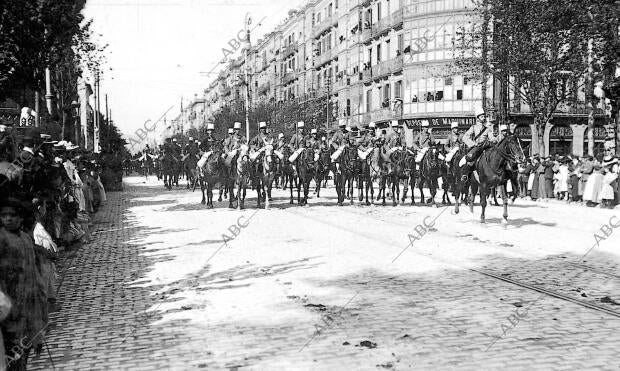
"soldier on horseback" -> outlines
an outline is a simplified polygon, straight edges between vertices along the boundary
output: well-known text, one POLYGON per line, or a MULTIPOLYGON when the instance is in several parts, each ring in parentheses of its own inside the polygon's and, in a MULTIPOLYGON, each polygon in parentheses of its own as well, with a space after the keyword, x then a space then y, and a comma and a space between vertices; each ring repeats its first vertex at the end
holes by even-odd
POLYGON ((241 146, 241 145, 246 143, 246 138, 240 134, 241 124, 240 122, 235 122, 234 125, 232 134, 231 134, 225 139, 223 144, 225 153, 222 156, 225 160, 227 168, 229 167, 233 157, 235 156, 237 151, 241 146))
POLYGON ((392 131, 385 137, 385 141, 386 155, 387 159, 391 159, 391 156, 394 152, 402 150, 405 143, 404 131, 401 131, 401 128, 397 120, 393 120, 391 123, 392 131))
POLYGON ((359 140, 358 143, 358 154, 361 160, 365 160, 372 151, 374 147, 375 141, 376 140, 375 135, 376 124, 374 122, 370 122, 368 125, 364 125, 363 128, 367 129, 359 140))
POLYGON ((485 149, 492 147, 497 142, 497 138, 493 135, 491 123, 487 119, 486 114, 482 108, 477 108, 475 112, 476 123, 467 130, 463 136, 463 141, 470 151, 463 158, 460 165, 463 167, 462 181, 467 181, 471 172, 475 162, 485 149))
POLYGON ((252 161, 256 160, 261 153, 263 148, 272 141, 272 140, 267 132, 267 127, 266 122, 259 122, 259 133, 249 142, 250 152, 250 158, 252 161))
POLYGON ((291 138, 289 142, 289 147, 294 153, 289 157, 289 162, 294 163, 297 158, 302 151, 305 147, 306 141, 306 137, 304 133, 304 122, 300 121, 297 125, 297 131, 291 138))
POLYGON ((214 127, 214 123, 207 123, 206 136, 200 141, 199 150, 204 153, 202 157, 208 159, 213 152, 213 144, 219 140, 213 135, 214 127))
POLYGON ((339 125, 339 130, 334 133, 330 139, 329 143, 335 150, 331 157, 332 162, 337 162, 336 161, 341 154, 343 150, 345 145, 344 140, 347 133, 346 122, 345 120, 340 120, 339 125))
POLYGON ((463 136, 459 132, 458 122, 451 122, 451 131, 448 135, 446 142, 446 151, 447 149, 446 162, 449 164, 456 153, 463 145, 463 136))
POLYGON ((426 119, 421 122, 421 131, 414 137, 413 144, 414 149, 418 152, 415 161, 416 163, 420 163, 426 153, 430 147, 436 144, 435 139, 429 129, 429 123, 426 119))

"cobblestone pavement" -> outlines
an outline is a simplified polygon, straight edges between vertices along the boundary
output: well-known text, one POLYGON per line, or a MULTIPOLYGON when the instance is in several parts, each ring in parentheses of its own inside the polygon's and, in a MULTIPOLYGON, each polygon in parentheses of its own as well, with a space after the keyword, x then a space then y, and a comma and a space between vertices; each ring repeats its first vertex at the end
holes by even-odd
POLYGON ((454 216, 446 209, 425 207, 335 206, 333 189, 326 192, 327 198, 311 198, 309 207, 290 206, 284 192, 276 191, 271 210, 255 210, 255 192, 248 192, 247 211, 228 210, 224 201, 211 211, 199 204, 199 195, 179 188, 169 192, 153 179, 128 178, 124 193, 110 193, 108 203, 95 218, 94 242, 83 247, 65 260, 59 298, 61 310, 52 317, 52 327, 47 342, 50 350, 31 360, 31 369, 83 370, 116 369, 149 370, 223 369, 228 370, 453 370, 539 369, 544 370, 620 370, 617 346, 620 342, 620 287, 618 227, 596 245, 594 235, 619 212, 552 203, 537 203, 519 200, 510 210, 509 226, 500 225, 501 208, 488 207, 486 227, 481 225, 466 211, 454 216))

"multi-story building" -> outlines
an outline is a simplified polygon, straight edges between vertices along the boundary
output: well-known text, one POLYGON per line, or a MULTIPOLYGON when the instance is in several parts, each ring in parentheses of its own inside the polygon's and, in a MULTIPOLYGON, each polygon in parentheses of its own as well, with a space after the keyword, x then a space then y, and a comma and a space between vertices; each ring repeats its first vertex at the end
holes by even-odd
MULTIPOLYGON (((459 29, 472 21, 473 0, 311 0, 298 10, 292 10, 276 29, 255 42, 248 54, 248 69, 251 105, 261 101, 278 102, 294 99, 323 99, 336 103, 338 120, 345 120, 349 126, 373 121, 383 128, 395 119, 404 126, 409 143, 423 120, 428 120, 436 138, 446 138, 452 122, 458 122, 463 130, 473 124, 475 107, 497 99, 498 93, 494 81, 489 81, 484 90, 481 83, 455 72, 453 42, 459 29)), ((545 130, 546 153, 584 154, 587 118, 584 104, 585 94, 582 89, 576 93, 573 105, 559 107, 558 112, 545 130)), ((244 84, 245 60, 242 56, 229 64, 205 91, 205 113, 207 118, 224 105, 245 100, 244 84)), ((510 93, 509 117, 514 123, 513 128, 526 145, 536 142, 532 116, 527 107, 510 93)), ((597 110, 595 136, 597 148, 602 147, 604 135, 602 111, 597 110)), ((321 122, 321 126, 335 126, 337 122, 321 122)))

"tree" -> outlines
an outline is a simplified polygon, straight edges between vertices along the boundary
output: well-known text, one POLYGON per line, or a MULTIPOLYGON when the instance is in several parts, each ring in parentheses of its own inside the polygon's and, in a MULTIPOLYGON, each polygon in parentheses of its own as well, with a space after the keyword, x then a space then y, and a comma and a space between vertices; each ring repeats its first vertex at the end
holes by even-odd
POLYGON ((464 75, 472 77, 486 85, 486 73, 492 76, 502 84, 503 90, 507 93, 507 86, 511 87, 517 98, 523 100, 529 107, 534 117, 535 131, 540 152, 544 153, 544 130, 560 104, 574 103, 578 87, 583 84, 583 78, 587 69, 588 37, 592 35, 591 21, 588 17, 588 9, 589 1, 579 0, 556 1, 552 0, 477 0, 475 12, 478 22, 474 22, 460 31, 455 41, 456 56, 455 65, 464 75))

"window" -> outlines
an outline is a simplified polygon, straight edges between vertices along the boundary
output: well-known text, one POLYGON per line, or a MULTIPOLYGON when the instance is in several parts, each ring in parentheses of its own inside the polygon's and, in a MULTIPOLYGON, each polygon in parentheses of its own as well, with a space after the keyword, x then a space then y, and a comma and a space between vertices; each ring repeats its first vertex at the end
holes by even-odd
POLYGON ((404 41, 403 34, 399 34, 397 44, 398 42, 397 50, 401 53, 403 52, 404 48, 404 41))
POLYGON ((335 9, 338 9, 338 0, 335 0, 335 9))
POLYGON ((369 48, 368 51, 368 60, 367 67, 371 67, 370 66, 372 62, 372 48, 369 48))
POLYGON ((382 17, 381 10, 381 4, 379 1, 377 4, 377 18, 379 21, 382 17))
POLYGON ((381 44, 378 44, 377 47, 377 54, 376 52, 377 58, 377 63, 381 62, 381 44))
POLYGON ((402 97, 402 80, 400 80, 396 82, 394 86, 394 96, 397 100, 398 99, 402 97))
POLYGON ((350 116, 351 114, 351 103, 350 99, 347 99, 346 102, 346 116, 350 116))
POLYGON ((469 81, 469 78, 465 76, 463 78, 463 83, 464 85, 468 85, 469 81))
POLYGON ((443 91, 438 91, 436 92, 435 93, 435 100, 438 101, 442 100, 443 98, 443 91))
POLYGON ((334 6, 330 3, 328 7, 328 16, 332 16, 333 7, 334 6))
POLYGON ((390 98, 391 89, 390 84, 386 84, 383 90, 383 95, 382 108, 389 108, 390 106, 390 98))
POLYGON ((368 90, 366 93, 366 112, 371 112, 372 108, 372 90, 368 90))
POLYGON ((452 77, 446 77, 444 81, 444 85, 449 86, 451 86, 453 84, 453 80, 452 77))
POLYGON ((316 14, 314 13, 312 13, 312 25, 313 27, 316 23, 316 14))
POLYGON ((456 99, 458 100, 462 100, 463 98, 463 90, 457 90, 456 99))

